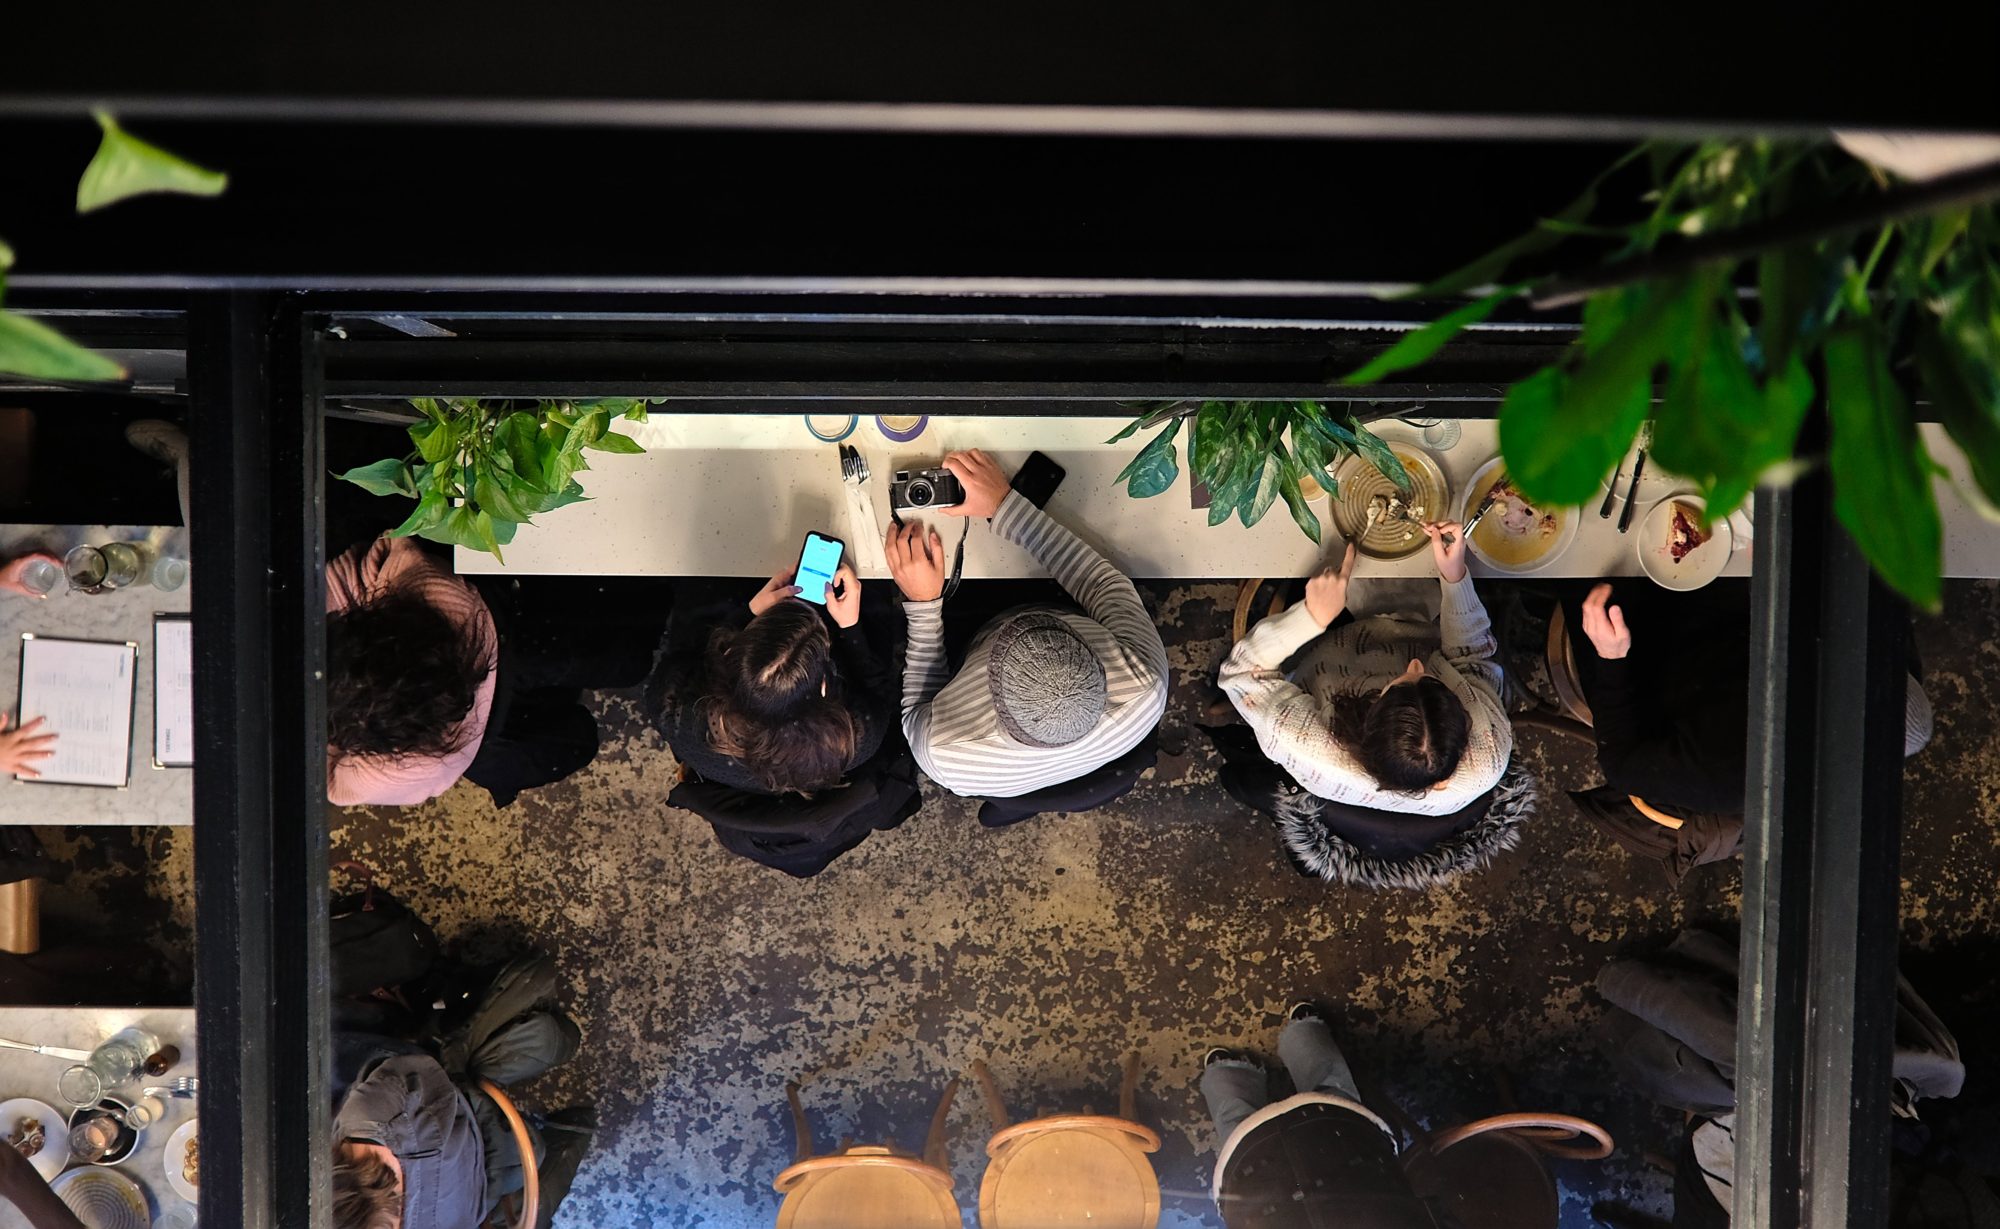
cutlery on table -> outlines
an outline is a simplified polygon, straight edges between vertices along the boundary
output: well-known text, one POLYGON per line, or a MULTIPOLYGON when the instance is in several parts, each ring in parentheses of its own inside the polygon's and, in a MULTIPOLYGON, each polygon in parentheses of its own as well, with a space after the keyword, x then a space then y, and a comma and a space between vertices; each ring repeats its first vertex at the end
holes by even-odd
POLYGON ((0 1038, 0 1049, 9 1049, 25 1051, 75 1062, 88 1062, 91 1056, 89 1051, 39 1045, 0 1038))
POLYGON ((1606 487, 1606 493, 1600 506, 1598 514, 1601 519, 1608 519, 1611 514, 1616 496, 1618 482, 1623 476, 1623 458, 1621 457, 1612 478, 1606 487))
POLYGON ((1648 449, 1652 441, 1652 426, 1649 421, 1641 430, 1632 478, 1626 493, 1626 504, 1619 517, 1618 530, 1621 534, 1628 531, 1636 508, 1636 491, 1645 467, 1648 449))
MULTIPOLYGON (((1461 527, 1461 532, 1468 539, 1483 517, 1487 514, 1498 499, 1499 483, 1495 488, 1489 491, 1485 498, 1461 527)), ((1444 545, 1449 546, 1457 539, 1447 534, 1444 538, 1444 545)))

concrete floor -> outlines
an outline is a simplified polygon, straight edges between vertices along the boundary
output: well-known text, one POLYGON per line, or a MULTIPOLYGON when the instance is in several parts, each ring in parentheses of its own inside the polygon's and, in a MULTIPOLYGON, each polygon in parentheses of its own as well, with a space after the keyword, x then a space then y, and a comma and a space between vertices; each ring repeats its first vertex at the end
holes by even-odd
MULTIPOLYGON (((369 862, 448 939, 479 958, 530 940, 555 951, 570 980, 569 1004, 587 1035, 583 1056, 524 1095, 542 1108, 595 1100, 606 1126, 558 1222, 567 1226, 768 1226, 779 1203, 769 1184, 793 1152, 782 1086, 800 1080, 824 1149, 843 1136, 917 1146, 938 1091, 978 1057, 990 1063, 1016 1115, 1112 1108, 1121 1053, 1142 1056, 1140 1117, 1160 1130, 1164 1226, 1219 1225, 1206 1193, 1216 1144, 1195 1090, 1202 1050, 1215 1043, 1272 1052, 1280 1012, 1300 996, 1328 1002, 1357 1071, 1424 1123, 1448 1123, 1515 1106, 1583 1112, 1607 1123, 1622 1143, 1611 1162, 1562 1166, 1566 1225, 1584 1226, 1598 1198, 1663 1211, 1668 1182, 1642 1156, 1669 1148, 1673 1120, 1619 1094, 1592 1045, 1595 971, 1620 948, 1698 921, 1732 926, 1740 900, 1736 866, 1703 868, 1677 894, 1578 818, 1560 791, 1589 783, 1588 753, 1529 733, 1519 751, 1542 775, 1548 802, 1520 848, 1487 872, 1431 894, 1351 892, 1299 877, 1280 858, 1271 828, 1222 794, 1199 736, 1132 795, 1102 812, 986 831, 959 800, 937 796, 899 831, 878 834, 815 879, 800 882, 723 853, 702 823, 663 804, 676 767, 626 692, 600 695, 606 750, 588 771, 497 812, 483 792, 463 784, 427 807, 335 812, 335 855, 369 862)), ((1937 739, 1909 773, 1905 910, 1908 942, 1927 949, 2000 933, 1991 889, 1999 840, 2000 588, 1981 582, 1950 584, 1945 618, 1924 620, 1919 636, 1938 710, 1937 739)), ((1225 647, 1233 585, 1143 585, 1166 630, 1177 678, 1165 741, 1180 743, 1225 647)), ((951 1117, 959 1198, 972 1225, 989 1120, 969 1082, 951 1117)))

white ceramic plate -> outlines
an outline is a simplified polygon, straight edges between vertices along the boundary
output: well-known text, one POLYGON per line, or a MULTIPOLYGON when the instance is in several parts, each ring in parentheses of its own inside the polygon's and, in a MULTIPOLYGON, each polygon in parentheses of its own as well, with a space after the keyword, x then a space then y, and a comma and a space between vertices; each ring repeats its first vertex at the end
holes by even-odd
POLYGON ((185 1155, 187 1145, 198 1137, 198 1119, 181 1124, 169 1137, 164 1149, 163 1164, 166 1181, 176 1194, 191 1203, 198 1203, 198 1188, 188 1182, 184 1175, 185 1155))
MULTIPOLYGON (((1490 512, 1475 529, 1467 544, 1472 554, 1494 572, 1511 575, 1528 575, 1544 570, 1561 558, 1575 541, 1580 526, 1579 509, 1547 509, 1559 518, 1558 528, 1543 550, 1530 559, 1521 561, 1496 559, 1483 543, 1499 527, 1498 512, 1490 512)), ((1480 466, 1474 473, 1461 495, 1457 518, 1461 523, 1470 516, 1492 485, 1504 473, 1501 458, 1495 457, 1480 466)))
POLYGON ((1689 591, 1701 588, 1716 579, 1727 565, 1734 547, 1734 533, 1731 519, 1718 520, 1711 524, 1709 539, 1675 563, 1668 549, 1673 503, 1680 502, 1698 510, 1706 507, 1699 495, 1679 494, 1660 499, 1650 508, 1633 532, 1635 553, 1645 574, 1663 587, 1677 591, 1689 591))
POLYGON ((33 1116, 41 1123, 45 1138, 44 1147, 29 1162, 46 1182, 65 1168, 70 1158, 68 1131, 64 1116, 46 1103, 30 1098, 14 1098, 0 1103, 0 1139, 12 1135, 21 1119, 33 1116))
POLYGON ((88 1229, 150 1229, 151 1218, 146 1197, 132 1179, 117 1171, 103 1168, 85 1167, 64 1172, 50 1184, 52 1190, 88 1229))

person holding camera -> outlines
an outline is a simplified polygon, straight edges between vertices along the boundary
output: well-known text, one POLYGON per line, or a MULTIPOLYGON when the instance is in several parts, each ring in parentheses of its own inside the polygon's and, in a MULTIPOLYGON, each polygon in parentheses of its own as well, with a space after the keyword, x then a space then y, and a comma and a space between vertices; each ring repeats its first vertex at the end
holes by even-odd
POLYGON ((1030 605, 1010 611, 988 622, 971 641, 955 677, 946 656, 943 591, 949 566, 939 534, 920 524, 899 525, 888 533, 886 550, 891 573, 905 598, 908 638, 901 723, 918 763, 931 778, 958 795, 1009 799, 1081 778, 1129 753, 1153 733, 1166 708, 1169 674, 1165 644, 1130 579, 1008 484, 1010 479, 988 455, 975 450, 949 454, 942 463, 963 487, 963 503, 936 509, 944 516, 988 518, 993 532, 1029 551, 1077 605, 1030 605))

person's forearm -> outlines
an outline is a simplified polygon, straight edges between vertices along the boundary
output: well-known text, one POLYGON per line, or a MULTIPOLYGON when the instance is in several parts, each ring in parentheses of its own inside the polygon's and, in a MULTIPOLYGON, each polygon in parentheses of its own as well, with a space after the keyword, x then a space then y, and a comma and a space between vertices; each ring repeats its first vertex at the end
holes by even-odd
POLYGON ((1009 492, 992 521, 995 533, 1028 551, 1091 618, 1106 627, 1126 649, 1163 672, 1167 661, 1161 636, 1131 580, 1105 558, 1017 492, 1009 492))
POLYGON ((24 1162, 19 1168, 11 1167, 0 1178, 0 1198, 11 1204, 34 1229, 86 1229, 83 1224, 30 1166, 24 1162))
POLYGON ((943 643, 942 599, 933 599, 925 602, 905 602, 904 609, 907 626, 907 639, 902 701, 902 707, 906 714, 918 706, 927 703, 947 682, 947 665, 943 643))

